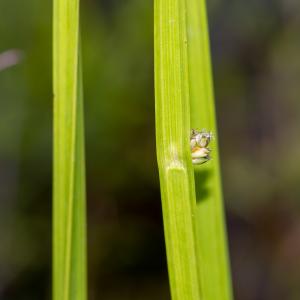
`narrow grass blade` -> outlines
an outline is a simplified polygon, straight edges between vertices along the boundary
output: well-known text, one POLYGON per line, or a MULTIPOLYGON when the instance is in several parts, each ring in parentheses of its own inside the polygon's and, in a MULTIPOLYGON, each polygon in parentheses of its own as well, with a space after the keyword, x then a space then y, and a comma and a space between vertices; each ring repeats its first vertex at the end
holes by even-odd
POLYGON ((85 174, 84 151, 83 106, 81 69, 79 58, 79 0, 54 0, 53 31, 53 74, 54 96, 54 165, 53 188, 53 300, 86 300, 86 241, 85 198, 85 174))
POLYGON ((197 271, 195 236, 192 213, 196 202, 195 197, 193 169, 191 162, 191 157, 189 143, 190 128, 189 107, 187 47, 186 42, 186 9, 185 0, 155 0, 155 77, 156 99, 156 134, 158 163, 160 178, 165 235, 169 275, 172 300, 183 300, 200 299, 199 281, 197 271))
POLYGON ((195 220, 197 229, 197 252, 202 265, 198 265, 201 282, 201 290, 203 299, 208 300, 215 300, 217 299, 228 300, 232 299, 231 282, 229 263, 227 251, 227 241, 224 220, 221 180, 218 149, 218 143, 211 68, 209 38, 205 4, 205 0, 189 0, 187 9, 189 66, 190 84, 191 124, 192 128, 200 129, 205 128, 214 133, 215 139, 212 143, 212 160, 206 164, 195 167, 195 178, 197 205, 195 216, 195 220))

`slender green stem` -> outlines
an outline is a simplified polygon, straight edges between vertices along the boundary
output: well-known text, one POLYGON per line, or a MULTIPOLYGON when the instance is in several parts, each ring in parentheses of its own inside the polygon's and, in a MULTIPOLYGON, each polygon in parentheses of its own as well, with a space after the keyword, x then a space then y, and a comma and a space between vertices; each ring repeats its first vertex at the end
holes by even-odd
POLYGON ((201 288, 203 300, 213 300, 217 299, 228 300, 232 299, 231 282, 229 263, 227 251, 227 241, 224 220, 221 180, 219 161, 217 130, 215 112, 213 89, 210 55, 209 37, 206 13, 205 0, 191 0, 186 2, 188 3, 188 11, 187 15, 188 25, 188 41, 190 88, 191 122, 191 127, 200 129, 205 128, 214 132, 215 139, 212 143, 212 160, 206 164, 195 167, 195 179, 197 203, 195 217, 195 221, 197 229, 197 249, 201 265, 198 264, 201 281, 201 288))
POLYGON ((79 58, 79 0, 54 0, 53 31, 53 68, 54 102, 54 162, 53 197, 53 300, 86 300, 86 252, 85 187, 84 142, 82 85, 81 70, 79 58))
POLYGON ((187 45, 186 44, 186 8, 185 1, 179 0, 155 0, 155 76, 156 98, 156 124, 157 152, 161 189, 165 235, 172 300, 183 300, 200 299, 200 294, 196 255, 195 236, 192 213, 195 205, 194 176, 191 161, 189 142, 190 128, 189 107, 187 45))
POLYGON ((155 0, 155 67, 157 151, 161 188, 166 244, 172 299, 198 299, 211 300, 219 299, 226 300, 232 299, 230 272, 229 268, 222 199, 216 123, 211 70, 209 42, 205 4, 204 0, 165 0, 155 0), (193 169, 191 165, 191 155, 188 140, 191 128, 206 129, 213 131, 216 138, 212 145, 213 160, 204 165, 197 166, 193 169))

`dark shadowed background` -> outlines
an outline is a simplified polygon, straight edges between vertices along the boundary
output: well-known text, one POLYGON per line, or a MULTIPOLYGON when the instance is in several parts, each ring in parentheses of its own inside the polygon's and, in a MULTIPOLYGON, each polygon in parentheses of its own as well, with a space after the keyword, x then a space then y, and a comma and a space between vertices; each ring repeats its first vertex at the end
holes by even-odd
MULTIPOLYGON (((300 34, 300 2, 296 0, 208 0, 213 66, 224 188, 235 296, 235 300, 293 300, 300 299, 300 116, 300 34)), ((153 74, 153 3, 149 0, 82 0, 81 25, 84 71, 88 211, 89 299, 122 300, 170 299, 168 286, 155 146, 153 74)), ((51 1, 23 0, 0 1, 0 296, 0 300, 50 299, 51 286, 52 92, 51 58, 52 16, 51 1)))

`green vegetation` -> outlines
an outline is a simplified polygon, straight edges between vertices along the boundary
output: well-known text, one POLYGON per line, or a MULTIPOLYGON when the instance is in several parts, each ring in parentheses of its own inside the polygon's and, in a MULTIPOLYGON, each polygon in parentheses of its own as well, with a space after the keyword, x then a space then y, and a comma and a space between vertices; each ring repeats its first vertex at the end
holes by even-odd
POLYGON ((218 148, 217 127, 216 123, 210 53, 208 24, 207 23, 205 0, 192 0, 188 2, 187 24, 188 31, 189 77, 191 124, 191 128, 206 128, 214 133, 215 139, 211 144, 212 148, 212 159, 209 163, 195 167, 196 205, 195 220, 197 231, 197 249, 200 262, 198 266, 201 279, 201 284, 202 298, 206 300, 212 300, 217 299, 228 300, 232 298, 231 285, 231 279, 228 260, 227 247, 227 240, 224 219, 222 192, 218 148))
POLYGON ((227 249, 222 204, 222 197, 217 142, 217 138, 213 141, 213 160, 204 165, 196 166, 193 170, 189 143, 190 129, 195 128, 212 130, 217 137, 210 61, 209 42, 205 6, 204 1, 167 1, 155 0, 155 71, 157 152, 160 177, 165 234, 172 299, 203 299, 207 300, 220 299, 231 299, 231 291, 230 274, 228 266, 227 249))
MULTIPOLYGON (((195 256, 202 258, 197 267, 197 278, 200 282, 200 300, 210 297, 214 299, 231 297, 227 260, 221 191, 216 189, 218 166, 218 143, 222 169, 222 177, 228 222, 236 298, 274 300, 274 294, 286 299, 300 299, 298 253, 300 212, 299 208, 300 186, 299 152, 300 146, 298 59, 300 49, 299 24, 300 1, 282 1, 277 5, 272 1, 207 1, 212 52, 209 51, 203 2, 188 0, 186 4, 188 72, 189 84, 189 110, 190 128, 212 130, 216 137, 210 144, 212 160, 200 166, 194 166, 196 197, 190 206, 196 205, 194 232, 195 256), (210 63, 206 56, 212 55, 218 130, 215 130, 210 71, 210 63)), ((80 2, 80 19, 84 82, 85 129, 88 197, 88 252, 89 270, 88 283, 91 299, 120 300, 137 300, 170 299, 169 284, 162 226, 159 180, 155 150, 153 67, 153 0, 92 0, 80 2)), ((1 93, 0 126, 0 182, 1 190, 0 213, 0 262, 1 266, 0 300, 49 299, 51 293, 52 253, 52 137, 52 93, 52 1, 22 0, 0 1, 0 89, 1 93)), ((55 285, 62 289, 65 274, 61 274, 55 285)), ((60 245, 55 257, 64 255, 64 246, 60 245)), ((54 271, 63 273, 66 267, 58 264, 54 271)), ((183 136, 188 145, 189 129, 183 136)), ((67 219, 61 213, 56 222, 67 219)), ((55 169, 56 176, 66 176, 55 169)), ((60 75, 59 84, 66 76, 60 75)), ((58 243, 65 244, 64 237, 58 243)), ((57 154, 68 158, 67 154, 57 154)), ((56 231, 62 236, 65 232, 56 231)))
POLYGON ((172 1, 166 1, 156 0, 155 5, 155 73, 156 103, 156 129, 157 151, 161 188, 165 234, 172 300, 200 299, 200 292, 197 266, 196 249, 196 238, 193 223, 193 214, 195 203, 194 181, 189 142, 190 126, 189 110, 188 73, 186 23, 185 17, 186 13, 185 1, 178 0, 172 1))
POLYGON ((85 185, 84 141, 83 118, 83 104, 81 71, 79 55, 79 2, 71 0, 54 0, 53 55, 54 108, 54 176, 53 180, 54 186, 53 225, 53 300, 86 300, 86 252, 85 185))

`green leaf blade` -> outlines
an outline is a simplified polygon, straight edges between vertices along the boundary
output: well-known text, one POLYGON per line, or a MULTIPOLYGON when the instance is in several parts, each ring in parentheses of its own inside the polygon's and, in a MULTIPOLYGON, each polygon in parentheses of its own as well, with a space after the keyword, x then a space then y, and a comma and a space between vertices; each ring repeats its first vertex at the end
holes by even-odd
POLYGON ((164 225, 171 294, 173 300, 181 300, 200 299, 199 281, 196 264, 197 264, 194 227, 193 222, 193 209, 195 202, 194 180, 189 143, 190 130, 189 103, 186 34, 186 21, 185 16, 186 10, 185 1, 179 0, 155 0, 155 82, 156 98, 155 96, 157 154, 160 179, 164 225))
POLYGON ((85 176, 84 151, 83 105, 81 69, 79 65, 79 1, 69 0, 54 0, 53 19, 53 78, 54 100, 54 160, 53 191, 53 300, 86 300, 86 241, 85 198, 85 176))
POLYGON ((188 4, 187 22, 188 26, 188 43, 190 87, 191 123, 192 128, 200 129, 204 128, 213 132, 215 139, 211 142, 212 154, 212 160, 205 165, 195 166, 195 180, 197 204, 195 212, 195 221, 197 237, 197 250, 201 264, 198 265, 201 282, 201 288, 203 299, 208 300, 220 299, 224 300, 228 300, 232 299, 231 279, 228 255, 226 230, 224 214, 218 144, 217 125, 216 121, 211 64, 209 38, 205 0, 190 0, 188 4))
POLYGON ((204 0, 178 1, 165 1, 155 0, 155 76, 156 98, 156 129, 157 153, 161 187, 163 214, 169 273, 172 299, 198 299, 213 300, 217 299, 228 300, 232 299, 230 271, 227 249, 227 241, 224 217, 219 160, 216 123, 211 68, 209 42, 205 4, 204 0), (213 160, 205 164, 191 167, 191 154, 189 144, 190 128, 200 129, 205 128, 212 131, 216 138, 212 143, 212 152, 213 160))

